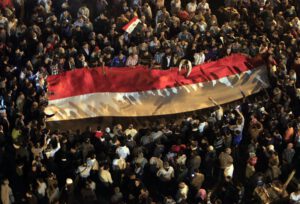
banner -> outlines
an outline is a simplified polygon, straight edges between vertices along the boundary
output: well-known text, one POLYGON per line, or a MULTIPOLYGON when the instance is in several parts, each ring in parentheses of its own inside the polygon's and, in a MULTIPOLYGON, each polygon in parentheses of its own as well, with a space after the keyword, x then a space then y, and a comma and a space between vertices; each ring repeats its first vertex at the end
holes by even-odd
POLYGON ((116 117, 155 116, 188 112, 215 106, 208 97, 211 97, 221 104, 227 103, 242 98, 241 89, 248 95, 259 92, 261 88, 269 86, 266 67, 260 56, 251 59, 243 55, 235 54, 216 61, 193 67, 192 71, 189 77, 185 77, 186 70, 178 71, 178 68, 173 68, 169 70, 150 70, 146 67, 140 66, 133 68, 93 68, 89 69, 85 68, 66 72, 62 74, 48 77, 48 84, 49 104, 45 112, 49 114, 55 113, 55 116, 49 119, 49 121, 56 121, 80 119, 109 116, 116 117))

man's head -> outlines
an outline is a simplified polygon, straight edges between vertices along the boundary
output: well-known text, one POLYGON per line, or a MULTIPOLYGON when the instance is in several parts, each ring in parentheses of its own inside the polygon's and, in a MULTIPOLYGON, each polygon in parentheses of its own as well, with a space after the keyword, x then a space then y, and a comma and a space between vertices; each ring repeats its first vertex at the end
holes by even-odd
POLYGON ((293 149, 293 145, 294 147, 293 143, 288 143, 287 148, 288 149, 293 149))
POLYGON ((4 186, 5 185, 9 185, 9 181, 6 177, 3 181, 4 186))
POLYGON ((209 147, 208 145, 207 151, 210 152, 214 151, 214 148, 211 144, 209 147))
POLYGON ((226 147, 225 152, 230 155, 231 153, 231 148, 227 148, 226 147))
POLYGON ((142 183, 141 182, 139 179, 135 179, 135 185, 138 186, 142 183))
POLYGON ((115 187, 114 190, 115 193, 119 193, 120 192, 120 188, 119 187, 115 187))
POLYGON ((122 52, 120 52, 118 56, 119 59, 123 59, 124 56, 122 52))
POLYGON ((163 163, 163 167, 166 169, 168 169, 170 166, 168 161, 166 161, 163 163))
POLYGON ((166 55, 171 55, 171 48, 169 47, 167 47, 165 51, 166 55))

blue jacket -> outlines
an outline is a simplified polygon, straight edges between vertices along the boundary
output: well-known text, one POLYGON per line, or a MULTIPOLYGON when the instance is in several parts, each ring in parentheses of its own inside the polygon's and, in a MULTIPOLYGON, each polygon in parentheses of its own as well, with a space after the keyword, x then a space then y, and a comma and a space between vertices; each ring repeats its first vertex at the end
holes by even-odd
POLYGON ((111 67, 124 67, 126 64, 126 57, 125 56, 121 59, 120 60, 119 56, 115 56, 117 57, 114 57, 111 63, 111 67))

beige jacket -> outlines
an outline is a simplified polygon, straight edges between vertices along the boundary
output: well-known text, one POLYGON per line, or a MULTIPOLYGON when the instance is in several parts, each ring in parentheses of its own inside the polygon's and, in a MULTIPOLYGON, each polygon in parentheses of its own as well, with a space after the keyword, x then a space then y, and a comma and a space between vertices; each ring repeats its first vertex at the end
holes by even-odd
POLYGON ((1 187, 1 198, 2 204, 11 204, 10 197, 11 194, 12 196, 12 189, 9 187, 10 186, 6 184, 2 184, 1 187))
POLYGON ((225 168, 230 166, 233 162, 233 158, 231 157, 232 156, 224 152, 221 152, 220 156, 219 154, 220 167, 221 169, 225 169, 225 168))
POLYGON ((103 183, 107 183, 112 184, 113 182, 110 172, 107 170, 103 170, 105 169, 101 170, 100 171, 100 179, 103 183))

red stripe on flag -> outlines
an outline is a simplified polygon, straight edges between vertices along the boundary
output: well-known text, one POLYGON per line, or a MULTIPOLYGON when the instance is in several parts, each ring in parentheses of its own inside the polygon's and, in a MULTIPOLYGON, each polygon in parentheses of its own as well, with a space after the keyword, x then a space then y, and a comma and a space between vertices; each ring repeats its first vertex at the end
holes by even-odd
POLYGON ((135 17, 131 20, 129 20, 131 21, 122 28, 125 32, 127 30, 129 26, 135 22, 137 19, 138 21, 138 17, 135 17))

